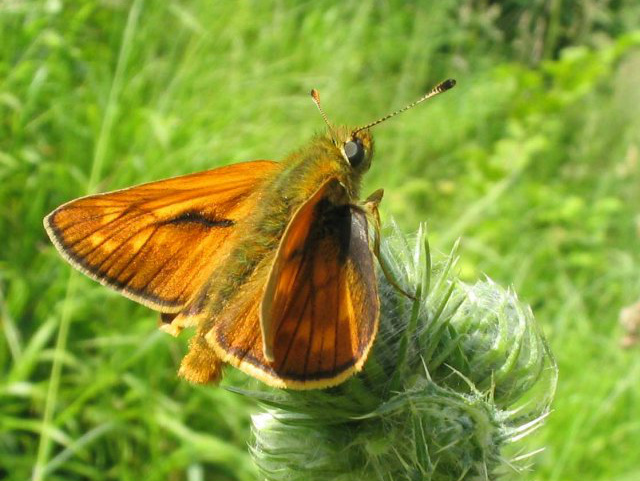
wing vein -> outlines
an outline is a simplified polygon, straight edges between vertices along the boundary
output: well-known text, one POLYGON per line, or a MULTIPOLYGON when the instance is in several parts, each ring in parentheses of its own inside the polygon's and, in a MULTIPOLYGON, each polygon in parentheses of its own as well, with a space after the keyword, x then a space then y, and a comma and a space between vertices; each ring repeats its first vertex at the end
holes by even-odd
POLYGON ((306 310, 308 302, 310 297, 309 293, 307 293, 301 314, 297 320, 296 326, 292 335, 289 341, 285 355, 280 365, 283 367, 286 365, 291 350, 293 346, 293 343, 296 339, 299 328, 300 328, 302 316, 306 310))
MULTIPOLYGON (((315 303, 311 301, 311 314, 310 321, 309 336, 307 345, 308 347, 305 354, 305 361, 303 373, 306 378, 309 359, 312 349, 312 344, 314 329, 315 311, 315 303)), ((303 317, 306 311, 306 307, 302 314, 303 317)))
MULTIPOLYGON (((292 293, 292 286, 296 285, 297 280, 305 261, 306 261, 309 249, 302 249, 302 258, 299 262, 296 268, 295 274, 289 284, 287 291, 292 293)), ((295 300, 294 296, 290 296, 287 301, 284 307, 283 312, 282 319, 284 320, 290 309, 294 300, 295 300)), ((276 331, 274 338, 277 338, 284 323, 285 322, 280 322, 276 331)))
POLYGON ((338 341, 340 319, 341 303, 341 271, 342 270, 338 269, 337 282, 337 296, 336 309, 335 324, 334 347, 334 354, 333 367, 332 372, 335 372, 337 368, 337 364, 339 344, 339 339, 338 341))
MULTIPOLYGON (((139 217, 144 214, 141 214, 129 219, 121 226, 112 232, 110 236, 106 237, 90 251, 82 255, 87 255, 91 253, 96 248, 102 245, 106 241, 112 239, 114 235, 115 235, 126 229, 131 222, 139 217)), ((67 249, 73 249, 74 246, 96 234, 105 228, 110 226, 114 222, 121 219, 115 219, 107 223, 100 226, 88 235, 66 245, 67 249)))
MULTIPOLYGON (((150 239, 154 236, 157 231, 159 227, 155 226, 154 230, 152 231, 142 245, 132 257, 127 261, 123 267, 114 277, 116 279, 124 272, 126 268, 130 266, 141 253, 145 248, 150 239)), ((131 238, 143 231, 145 229, 140 229, 138 232, 130 237, 131 238)), ((134 275, 129 277, 127 280, 127 282, 131 280, 135 275, 134 271, 134 275)))
MULTIPOLYGON (((112 250, 106 257, 105 256, 99 264, 91 265, 90 267, 96 271, 96 274, 102 275, 104 279, 105 278, 111 277, 105 274, 101 274, 102 271, 101 268, 104 264, 117 250, 117 249, 112 250)), ((157 228, 156 228, 145 242, 142 247, 148 242, 152 236, 156 234, 157 228)), ((140 233, 142 229, 137 232, 136 231, 136 235, 140 233)))
POLYGON ((145 288, 151 285, 156 278, 173 259, 173 255, 171 256, 167 256, 167 259, 161 264, 160 268, 156 270, 153 275, 149 278, 145 284, 145 288))

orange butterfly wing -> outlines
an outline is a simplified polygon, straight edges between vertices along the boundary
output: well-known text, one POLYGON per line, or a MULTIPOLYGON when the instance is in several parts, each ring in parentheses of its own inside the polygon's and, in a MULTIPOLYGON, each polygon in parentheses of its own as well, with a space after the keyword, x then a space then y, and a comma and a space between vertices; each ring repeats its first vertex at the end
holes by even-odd
POLYGON ((373 257, 369 245, 367 219, 364 211, 357 206, 333 204, 330 199, 341 196, 345 190, 336 179, 330 179, 294 214, 285 232, 272 266, 263 266, 243 288, 207 337, 218 353, 224 360, 273 386, 303 389, 328 387, 339 383, 362 368, 377 332, 379 311, 379 304, 373 257), (265 289, 261 285, 266 274, 268 279, 265 289))
POLYGON ((180 311, 205 282, 219 260, 216 255, 222 245, 235 231, 234 226, 252 211, 258 199, 252 195, 263 181, 278 169, 278 163, 269 161, 254 161, 231 165, 203 172, 150 183, 109 193, 87 196, 62 205, 44 219, 45 228, 55 246, 72 265, 99 282, 148 307, 168 313, 180 311))

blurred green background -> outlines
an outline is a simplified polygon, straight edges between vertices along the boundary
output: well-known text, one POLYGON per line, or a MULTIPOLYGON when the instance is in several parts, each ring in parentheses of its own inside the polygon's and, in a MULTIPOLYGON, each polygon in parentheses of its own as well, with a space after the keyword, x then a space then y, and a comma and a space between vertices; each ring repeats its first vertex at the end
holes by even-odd
MULTIPOLYGON (((0 478, 11 480, 255 480, 257 475, 247 455, 248 417, 257 407, 224 389, 191 386, 175 377, 188 335, 176 340, 155 330, 157 315, 81 276, 75 276, 46 239, 42 217, 59 204, 90 192, 105 191, 243 160, 283 157, 324 127, 307 91, 318 87, 328 114, 335 123, 362 124, 408 103, 447 76, 459 81, 457 88, 375 129, 377 152, 364 193, 384 186, 383 216, 394 217, 407 233, 427 219, 434 248, 448 253, 455 238, 462 237, 460 277, 471 282, 485 273, 503 285, 513 285, 522 299, 531 304, 552 345, 560 366, 560 381, 553 412, 543 428, 516 448, 524 453, 544 447, 533 459, 529 480, 640 480, 640 349, 619 346, 625 333, 618 321, 620 309, 640 299, 640 4, 635 0, 376 1, 230 2, 171 0, 36 1, 4 0, 0 5, 0 357, 0 478)), ((246 383, 240 374, 230 372, 224 383, 246 383)))

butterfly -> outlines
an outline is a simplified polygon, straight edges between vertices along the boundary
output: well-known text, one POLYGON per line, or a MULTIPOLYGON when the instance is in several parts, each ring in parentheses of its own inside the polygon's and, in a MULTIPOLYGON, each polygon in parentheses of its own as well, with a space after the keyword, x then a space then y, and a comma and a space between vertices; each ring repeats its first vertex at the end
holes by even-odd
POLYGON ((382 198, 382 189, 359 201, 361 178, 370 169, 374 148, 369 128, 455 85, 455 80, 446 80, 412 104, 360 128, 332 127, 320 104, 319 94, 313 89, 312 97, 329 128, 280 162, 264 160, 250 161, 73 200, 55 209, 44 220, 45 229, 60 254, 76 269, 129 298, 161 313, 161 329, 176 336, 186 327, 196 328, 178 374, 193 383, 218 383, 225 362, 274 387, 296 389, 324 388, 336 385, 362 369, 378 331, 380 311, 374 257, 379 231, 378 206, 382 198))

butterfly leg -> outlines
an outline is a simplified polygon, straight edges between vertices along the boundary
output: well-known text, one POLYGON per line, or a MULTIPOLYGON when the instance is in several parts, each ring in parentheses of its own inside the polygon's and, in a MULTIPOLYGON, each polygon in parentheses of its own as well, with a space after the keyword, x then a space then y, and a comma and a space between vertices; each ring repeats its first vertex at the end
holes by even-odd
POLYGON ((380 247, 381 229, 381 223, 378 208, 383 196, 383 189, 378 189, 367 198, 360 206, 366 213, 370 221, 372 221, 374 234, 374 241, 373 252, 377 259, 384 275, 388 282, 401 293, 410 299, 415 299, 415 296, 405 291, 398 283, 391 273, 390 269, 381 253, 380 247))
POLYGON ((208 383, 217 384, 220 380, 222 376, 222 362, 213 349, 208 344, 203 335, 197 334, 190 339, 188 354, 183 358, 178 375, 190 382, 196 384, 204 384, 208 383))
MULTIPOLYGON (((198 384, 212 383, 217 384, 221 378, 222 372, 222 362, 200 333, 196 333, 190 341, 188 354, 183 358, 179 372, 180 376, 193 383, 198 384)), ((179 313, 162 313, 160 319, 160 330, 170 334, 176 337, 181 333, 184 328, 195 327, 203 320, 200 310, 192 308, 179 313)))

